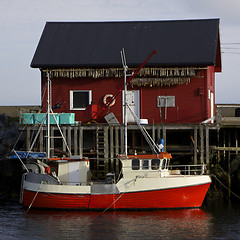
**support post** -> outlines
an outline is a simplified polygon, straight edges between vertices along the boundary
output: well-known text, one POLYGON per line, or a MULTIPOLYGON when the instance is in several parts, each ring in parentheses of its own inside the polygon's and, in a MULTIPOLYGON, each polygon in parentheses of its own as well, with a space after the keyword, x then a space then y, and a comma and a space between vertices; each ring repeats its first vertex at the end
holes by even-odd
POLYGON ((111 162, 110 167, 111 165, 110 171, 114 171, 114 138, 113 134, 114 136, 113 126, 110 126, 110 164, 111 162))
POLYGON ((209 127, 210 126, 206 125, 205 130, 206 140, 205 138, 206 142, 206 163, 208 166, 209 162, 209 127))
MULTIPOLYGON (((228 194, 229 204, 231 204, 230 197, 231 199, 231 152, 229 149, 228 154, 228 194)), ((230 136, 231 132, 229 130, 228 133, 228 147, 231 147, 231 141, 230 136)))
POLYGON ((163 126, 163 132, 164 146, 164 151, 167 151, 167 147, 166 134, 166 128, 167 127, 163 126))
POLYGON ((31 150, 30 149, 30 126, 27 126, 27 130, 26 139, 26 143, 27 151, 31 150))
POLYGON ((122 125, 120 128, 121 144, 120 142, 121 146, 121 153, 124 153, 124 128, 122 125))
POLYGON ((77 137, 78 133, 78 129, 76 123, 74 126, 74 155, 77 155, 78 151, 77 147, 78 149, 78 138, 77 137))
POLYGON ((108 173, 109 169, 108 163, 109 157, 109 148, 108 133, 108 126, 104 126, 104 155, 105 169, 105 173, 108 173))
MULTIPOLYGON (((238 129, 237 129, 233 132, 235 132, 235 139, 236 149, 238 148, 238 136, 237 132, 238 134, 238 129)), ((236 150, 236 156, 237 154, 238 156, 238 150, 236 150)))
POLYGON ((153 123, 152 128, 152 138, 155 143, 156 143, 155 138, 155 125, 153 123))
POLYGON ((81 159, 83 156, 83 128, 81 125, 79 128, 79 153, 81 159))
POLYGON ((194 126, 194 165, 197 165, 197 156, 198 152, 197 145, 198 145, 197 141, 198 131, 198 127, 196 126, 194 126))
POLYGON ((68 131, 68 135, 67 137, 68 141, 67 139, 67 144, 69 147, 71 153, 71 126, 69 126, 67 127, 68 131))
MULTIPOLYGON (((115 152, 116 156, 119 155, 119 126, 115 126, 115 152)), ((119 166, 119 161, 117 158, 116 163, 116 170, 115 168, 117 175, 120 171, 119 166)))
POLYGON ((200 160, 202 165, 204 162, 204 138, 203 129, 203 125, 200 125, 200 160))
POLYGON ((39 137, 40 139, 40 152, 41 152, 45 151, 43 150, 44 146, 44 142, 43 144, 44 140, 44 132, 42 127, 41 130, 39 137))
MULTIPOLYGON (((62 148, 63 152, 66 152, 66 148, 67 150, 65 143, 63 139, 62 140, 62 148)), ((63 127, 62 130, 64 138, 66 139, 66 127, 63 127)))
POLYGON ((51 135, 50 140, 51 141, 50 148, 50 156, 51 158, 54 154, 54 126, 52 125, 50 125, 50 137, 51 135))

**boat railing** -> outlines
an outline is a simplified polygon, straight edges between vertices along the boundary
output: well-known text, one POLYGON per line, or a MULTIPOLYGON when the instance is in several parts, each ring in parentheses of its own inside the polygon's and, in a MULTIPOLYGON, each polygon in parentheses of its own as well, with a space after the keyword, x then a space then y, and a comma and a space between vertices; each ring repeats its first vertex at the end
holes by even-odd
POLYGON ((203 175, 205 172, 205 165, 201 164, 197 165, 169 165, 168 170, 169 168, 169 173, 172 175, 203 175))
POLYGON ((67 181, 69 182, 63 181, 65 182, 61 181, 60 185, 64 185, 79 186, 88 186, 92 184, 89 182, 73 182, 71 181, 72 182, 67 181))

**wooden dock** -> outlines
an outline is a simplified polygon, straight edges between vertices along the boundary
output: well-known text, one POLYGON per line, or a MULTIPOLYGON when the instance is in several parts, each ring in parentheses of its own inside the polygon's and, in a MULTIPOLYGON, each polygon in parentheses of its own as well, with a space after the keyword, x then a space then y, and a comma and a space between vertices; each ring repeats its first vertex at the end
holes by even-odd
MULTIPOLYGON (((236 117, 222 118, 218 116, 215 123, 199 124, 164 124, 146 125, 145 127, 156 143, 163 137, 165 145, 165 151, 172 153, 173 160, 181 164, 186 162, 194 164, 204 163, 208 165, 211 163, 218 163, 222 161, 229 165, 232 160, 237 157, 240 150, 239 142, 240 138, 240 118, 236 117)), ((107 172, 115 171, 119 172, 119 163, 116 159, 116 156, 122 153, 124 148, 123 143, 124 138, 122 125, 113 125, 92 123, 92 124, 61 125, 61 130, 66 139, 67 143, 71 150, 71 154, 89 158, 93 167, 98 173, 98 177, 103 178, 107 172)), ((151 150, 141 133, 137 125, 128 125, 128 152, 132 154, 137 153, 151 153, 151 150)), ((67 154, 67 149, 60 136, 57 126, 51 125, 51 155, 67 154)), ((33 150, 41 151, 45 151, 45 143, 44 139, 46 134, 46 127, 44 126, 38 140, 35 145, 33 150)), ((31 145, 31 140, 38 126, 26 125, 26 148, 29 149, 31 145)))

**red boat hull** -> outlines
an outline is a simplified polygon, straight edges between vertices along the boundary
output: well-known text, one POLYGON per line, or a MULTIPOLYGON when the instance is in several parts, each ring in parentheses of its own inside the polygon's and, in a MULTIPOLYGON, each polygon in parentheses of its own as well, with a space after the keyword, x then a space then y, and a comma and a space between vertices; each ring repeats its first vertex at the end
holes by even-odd
POLYGON ((111 209, 154 209, 177 208, 188 208, 201 207, 205 196, 209 187, 210 183, 200 185, 187 187, 166 189, 153 191, 136 192, 132 192, 121 194, 84 194, 86 195, 78 194, 64 194, 44 193, 38 192, 37 196, 36 192, 32 192, 24 189, 23 196, 23 205, 27 207, 31 205, 35 208, 69 209, 80 209, 84 210, 105 209, 109 207, 111 209), (36 194, 36 197, 34 201, 33 200, 36 194))

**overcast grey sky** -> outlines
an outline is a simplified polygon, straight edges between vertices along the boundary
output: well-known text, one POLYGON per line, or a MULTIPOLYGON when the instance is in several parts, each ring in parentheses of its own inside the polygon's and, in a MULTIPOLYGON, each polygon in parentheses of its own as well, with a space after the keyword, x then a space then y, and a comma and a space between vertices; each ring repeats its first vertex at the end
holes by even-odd
POLYGON ((1 84, 0 89, 0 105, 40 105, 41 98, 40 89, 40 70, 30 68, 30 64, 44 27, 47 21, 91 21, 144 20, 174 20, 191 19, 220 18, 220 32, 222 51, 222 62, 223 72, 216 74, 216 103, 236 103, 240 104, 240 85, 238 69, 240 68, 240 44, 232 44, 235 43, 240 43, 240 0, 162 0, 54 0, 0 0, 0 80, 1 84))

